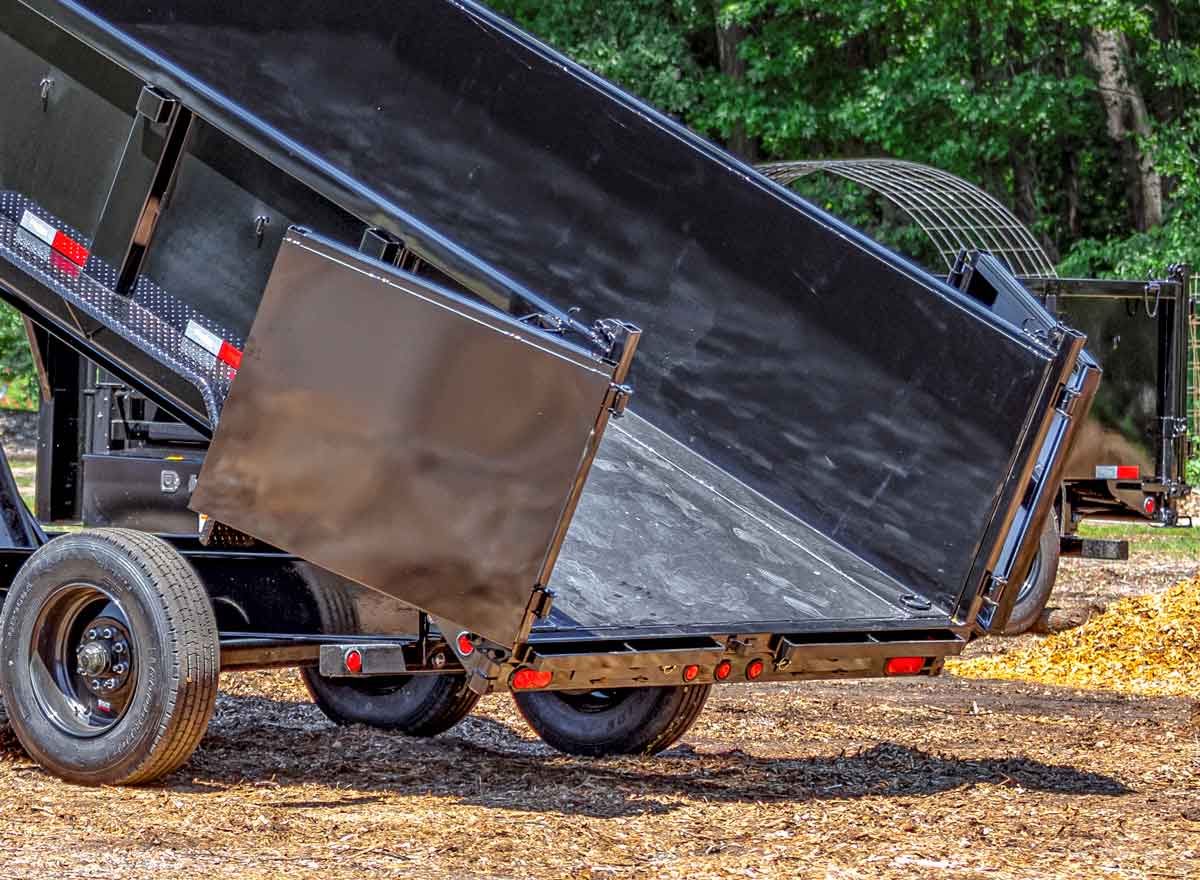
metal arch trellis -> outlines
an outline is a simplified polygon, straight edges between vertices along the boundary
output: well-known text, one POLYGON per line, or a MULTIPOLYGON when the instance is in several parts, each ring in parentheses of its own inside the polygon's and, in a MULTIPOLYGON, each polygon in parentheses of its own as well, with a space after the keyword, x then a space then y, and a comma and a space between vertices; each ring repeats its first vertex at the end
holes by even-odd
POLYGON ((963 179, 932 167, 905 161, 885 159, 856 159, 777 162, 760 166, 759 171, 780 184, 789 185, 802 177, 820 172, 837 175, 881 194, 908 215, 929 237, 950 270, 961 250, 985 250, 1006 261, 1014 273, 1021 276, 1051 278, 1058 277, 1052 262, 1029 230, 1002 204, 980 188, 963 179))

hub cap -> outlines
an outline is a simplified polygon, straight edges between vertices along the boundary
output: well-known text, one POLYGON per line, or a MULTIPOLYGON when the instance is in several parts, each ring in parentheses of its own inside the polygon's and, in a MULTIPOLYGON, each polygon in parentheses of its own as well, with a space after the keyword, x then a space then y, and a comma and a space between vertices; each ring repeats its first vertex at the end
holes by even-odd
POLYGON ((135 688, 135 645, 126 615, 117 600, 103 588, 89 584, 77 583, 64 586, 51 595, 39 614, 32 637, 30 657, 30 679, 37 702, 49 720, 62 732, 78 737, 91 737, 105 733, 119 722, 129 707, 135 688))

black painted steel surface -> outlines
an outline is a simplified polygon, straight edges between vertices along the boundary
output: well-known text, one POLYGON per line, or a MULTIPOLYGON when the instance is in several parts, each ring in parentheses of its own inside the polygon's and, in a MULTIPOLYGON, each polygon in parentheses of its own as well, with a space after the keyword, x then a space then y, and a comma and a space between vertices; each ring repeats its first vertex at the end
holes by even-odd
POLYGON ((909 588, 782 510, 634 414, 609 425, 551 584, 557 595, 550 618, 535 629, 534 640, 654 636, 694 633, 855 630, 950 625, 953 607, 915 604, 909 588))
POLYGON ((293 230, 286 236, 191 503, 193 508, 347 578, 357 580, 504 644, 513 645, 602 406, 606 405, 613 369, 583 352, 339 247, 293 230))
POLYGON ((937 602, 950 604, 977 588, 988 548, 981 545, 1053 353, 926 273, 786 191, 473 4, 458 1, 233 3, 28 0, 36 8, 145 79, 182 99, 196 113, 366 222, 388 228, 439 267, 517 312, 580 306, 586 318, 620 316, 647 331, 634 373, 637 411, 663 430, 832 540, 937 602))

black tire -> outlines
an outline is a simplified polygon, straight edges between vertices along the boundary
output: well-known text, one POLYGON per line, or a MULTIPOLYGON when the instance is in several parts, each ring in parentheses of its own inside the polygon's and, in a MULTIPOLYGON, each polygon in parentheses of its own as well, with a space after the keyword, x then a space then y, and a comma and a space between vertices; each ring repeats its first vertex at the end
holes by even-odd
POLYGON ((1046 520, 1040 539, 1038 552, 1027 576, 1022 584, 1008 621, 1004 629, 1004 635, 1013 636, 1027 632, 1037 623, 1050 598, 1056 581, 1060 554, 1060 539, 1056 515, 1051 514, 1046 520))
POLYGON ((565 691, 526 691, 513 693, 519 711, 540 738, 555 749, 568 754, 591 757, 658 753, 676 743, 697 720, 709 696, 711 685, 624 688, 581 692, 565 691))
MULTIPOLYGON (((328 678, 321 676, 315 667, 301 667, 300 675, 313 701, 328 719, 339 725, 361 724, 418 737, 435 736, 453 727, 469 714, 480 698, 469 689, 464 675, 434 676, 430 675, 353 678, 328 678)), ((309 566, 304 576, 317 609, 322 633, 345 635, 357 633, 360 625, 356 607, 342 579, 321 569, 309 566)))
POLYGON ((323 678, 314 667, 305 667, 300 670, 303 681, 314 702, 330 720, 340 725, 360 724, 417 737, 435 736, 453 727, 469 714, 479 700, 479 695, 469 689, 465 675, 428 675, 351 678, 323 678))
POLYGON ((17 574, 0 618, 0 693, 5 701, 14 733, 32 758, 59 777, 76 783, 133 785, 152 781, 177 769, 191 756, 206 730, 215 705, 219 678, 219 637, 211 604, 196 572, 168 543, 150 535, 124 529, 97 529, 59 537, 34 553, 17 574), (100 694, 89 682, 116 685, 100 694), (93 669, 107 669, 80 674, 86 663, 93 669))

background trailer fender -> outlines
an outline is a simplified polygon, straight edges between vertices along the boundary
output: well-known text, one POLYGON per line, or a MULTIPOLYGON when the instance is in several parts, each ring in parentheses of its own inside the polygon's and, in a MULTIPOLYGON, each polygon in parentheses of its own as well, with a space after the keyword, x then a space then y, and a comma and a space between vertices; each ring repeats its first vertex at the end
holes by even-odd
POLYGON ((0 621, 1 685, 18 736, 47 767, 80 782, 134 782, 170 772, 195 746, 215 694, 215 668, 300 664, 316 700, 329 715, 426 735, 454 724, 484 691, 513 689, 529 722, 555 746, 584 754, 660 750, 685 732, 713 682, 932 673, 973 634, 1003 626, 1053 503, 1066 455, 1100 377, 1081 336, 1048 314, 996 259, 980 255, 949 285, 831 217, 472 3, 237 4, 3 1, 0 13, 0 187, 0 293, 27 316, 44 385, 38 519, 122 527, 51 538, 13 494, 9 499, 8 595, 0 621), (165 703, 156 670, 166 657, 197 669, 165 703), (136 725, 166 713, 158 740, 136 725))

